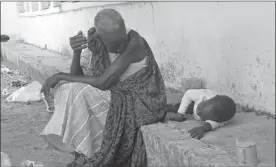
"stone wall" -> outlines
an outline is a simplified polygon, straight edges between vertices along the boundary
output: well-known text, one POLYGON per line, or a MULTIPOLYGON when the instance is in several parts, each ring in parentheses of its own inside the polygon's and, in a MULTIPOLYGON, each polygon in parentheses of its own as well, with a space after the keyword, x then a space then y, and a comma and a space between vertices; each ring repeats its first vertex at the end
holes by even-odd
MULTIPOLYGON (((147 39, 152 48, 166 81, 167 86, 177 88, 183 86, 183 79, 189 77, 196 77, 204 80, 205 86, 232 97, 239 103, 260 109, 270 113, 275 114, 275 6, 273 2, 166 2, 150 2, 107 4, 90 4, 93 2, 78 2, 73 6, 68 3, 64 3, 58 4, 56 8, 52 2, 50 6, 52 12, 43 14, 37 12, 33 15, 28 12, 28 14, 22 13, 19 20, 20 36, 26 41, 30 43, 58 51, 70 56, 72 51, 69 46, 69 37, 74 35, 80 30, 87 32, 88 29, 93 26, 93 18, 97 12, 105 7, 112 7, 119 11, 125 19, 127 26, 137 31, 147 39)), ((43 7, 42 2, 39 6, 40 11, 43 7)))

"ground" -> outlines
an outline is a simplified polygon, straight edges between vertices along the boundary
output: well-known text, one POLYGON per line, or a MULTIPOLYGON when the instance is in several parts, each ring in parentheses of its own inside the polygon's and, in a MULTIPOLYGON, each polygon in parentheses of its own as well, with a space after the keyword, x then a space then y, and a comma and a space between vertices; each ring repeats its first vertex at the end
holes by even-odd
MULTIPOLYGON (((27 160, 40 161, 49 166, 50 167, 63 167, 67 164, 72 160, 72 155, 65 154, 50 150, 46 148, 47 146, 39 135, 51 117, 52 114, 46 111, 46 107, 43 101, 39 102, 23 103, 11 103, 5 102, 6 96, 1 96, 1 151, 6 153, 10 156, 13 166, 19 166, 22 160, 27 160)), ((15 90, 9 85, 13 79, 9 77, 5 74, 1 74, 1 93, 4 88, 10 87, 9 88, 15 90)), ((18 76, 16 77, 24 78, 24 76, 18 76)))

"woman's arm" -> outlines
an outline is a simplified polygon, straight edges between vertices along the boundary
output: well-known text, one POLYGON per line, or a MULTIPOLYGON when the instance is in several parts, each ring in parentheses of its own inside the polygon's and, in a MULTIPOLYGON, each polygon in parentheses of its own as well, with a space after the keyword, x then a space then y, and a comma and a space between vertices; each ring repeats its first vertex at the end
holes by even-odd
POLYGON ((83 71, 80 65, 80 62, 82 50, 83 49, 87 47, 87 40, 85 36, 83 35, 82 31, 79 31, 77 35, 69 38, 71 48, 73 49, 73 59, 71 63, 70 72, 70 74, 75 75, 83 75, 83 71))
POLYGON ((60 80, 63 80, 71 82, 79 82, 83 83, 88 84, 102 90, 106 90, 118 81, 121 75, 128 67, 130 63, 128 60, 129 59, 122 59, 121 57, 119 58, 113 62, 104 74, 98 77, 95 77, 87 75, 78 75, 74 74, 62 73, 60 75, 60 80))
POLYGON ((117 83, 120 77, 125 71, 129 66, 130 64, 139 60, 147 55, 147 53, 144 48, 144 45, 140 45, 142 44, 137 40, 137 42, 130 43, 127 48, 125 52, 120 55, 110 66, 102 76, 96 77, 85 75, 81 75, 71 74, 61 73, 59 79, 61 80, 65 80, 71 82, 79 82, 91 85, 92 86, 96 87, 102 90, 106 90, 112 86, 116 83, 117 83))
POLYGON ((73 55, 73 57, 70 68, 70 74, 73 75, 83 75, 83 70, 80 64, 81 54, 82 53, 78 53, 74 52, 73 55))

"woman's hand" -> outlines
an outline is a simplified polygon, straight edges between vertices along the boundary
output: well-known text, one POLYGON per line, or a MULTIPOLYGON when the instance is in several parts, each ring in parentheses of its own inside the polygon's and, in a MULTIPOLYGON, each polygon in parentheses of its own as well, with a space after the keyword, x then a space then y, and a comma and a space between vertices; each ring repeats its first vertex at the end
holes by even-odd
POLYGON ((54 88, 60 81, 61 80, 60 76, 61 74, 59 73, 57 74, 55 74, 50 77, 47 79, 46 80, 43 86, 42 85, 41 93, 42 93, 46 96, 49 94, 50 90, 50 88, 54 88))
POLYGON ((70 37, 70 45, 74 52, 74 53, 79 54, 81 54, 82 50, 83 49, 87 47, 87 40, 85 36, 84 36, 82 31, 79 31, 77 35, 72 37, 70 37))

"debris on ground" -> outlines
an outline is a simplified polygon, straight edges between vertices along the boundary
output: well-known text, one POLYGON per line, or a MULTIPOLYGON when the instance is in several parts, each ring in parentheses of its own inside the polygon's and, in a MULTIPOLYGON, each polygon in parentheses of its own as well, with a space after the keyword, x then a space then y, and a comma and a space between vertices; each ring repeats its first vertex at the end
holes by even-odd
POLYGON ((40 101, 42 100, 41 91, 42 85, 38 82, 36 81, 34 81, 29 84, 13 92, 6 100, 8 102, 23 102, 36 101, 40 101))
POLYGON ((6 100, 8 102, 21 102, 38 101, 42 100, 40 91, 42 87, 42 86, 39 82, 35 81, 32 81, 34 82, 28 84, 28 81, 21 79, 22 77, 20 74, 20 72, 16 70, 12 70, 3 65, 1 65, 1 74, 8 76, 12 80, 9 84, 10 87, 6 87, 3 90, 1 86, 1 94, 4 96, 10 95, 9 96, 6 100))
POLYGON ((7 89, 9 88, 4 88, 1 92, 2 97, 3 96, 6 96, 10 94, 9 90, 7 89))
MULTIPOLYGON (((69 163, 73 161, 74 157, 70 154, 66 153, 61 153, 54 150, 48 148, 46 143, 44 141, 39 135, 39 134, 44 128, 46 126, 52 115, 47 112, 45 104, 42 100, 38 102, 14 102, 10 103, 5 101, 8 96, 19 88, 15 87, 12 87, 11 83, 17 79, 23 80, 30 84, 32 80, 29 77, 29 76, 23 73, 17 76, 17 71, 9 66, 5 64, 6 67, 14 71, 14 73, 9 75, 1 73, 1 93, 8 92, 9 95, 1 96, 1 151, 8 154, 13 167, 18 167, 22 164, 22 160, 27 160, 36 161, 35 165, 39 165, 38 161, 43 162, 44 166, 53 167, 60 167, 65 166, 69 163)), ((2 63, 0 67, 5 66, 2 63)))
POLYGON ((20 167, 48 167, 46 166, 41 162, 32 161, 28 160, 24 160, 24 162, 23 160, 20 167))
MULTIPOLYGON (((1 65, 1 74, 5 74, 6 75, 13 80, 14 80, 13 82, 15 83, 25 84, 28 82, 24 80, 18 77, 20 77, 20 72, 17 70, 12 70, 8 68, 3 65, 1 65)), ((14 84, 16 85, 18 84, 14 84)))
POLYGON ((8 68, 4 66, 1 66, 1 73, 6 74, 13 74, 13 70, 11 70, 8 68))
POLYGON ((1 83, 1 93, 2 97, 8 96, 9 95, 17 89, 27 84, 29 79, 26 78, 22 76, 18 70, 12 70, 3 65, 1 65, 1 76, 2 76, 1 83), (7 77, 10 79, 8 80, 6 79, 2 80, 4 78, 5 78, 7 77), (6 82, 7 81, 9 82, 6 82))
POLYGON ((36 81, 33 82, 28 84, 28 83, 31 79, 27 77, 23 78, 22 80, 22 76, 18 70, 12 70, 7 67, 3 65, 1 65, 1 75, 5 75, 11 79, 13 80, 8 82, 10 83, 5 83, 9 85, 10 86, 3 88, 1 86, 1 95, 4 97, 10 95, 6 100, 6 102, 25 102, 27 105, 30 104, 30 101, 39 101, 44 100, 46 106, 46 110, 51 113, 54 112, 54 104, 52 94, 48 97, 44 97, 44 95, 40 93, 40 88, 41 90, 42 85, 36 81))
POLYGON ((16 81, 12 81, 11 86, 14 87, 18 87, 16 88, 24 86, 28 83, 18 80, 16 81))

